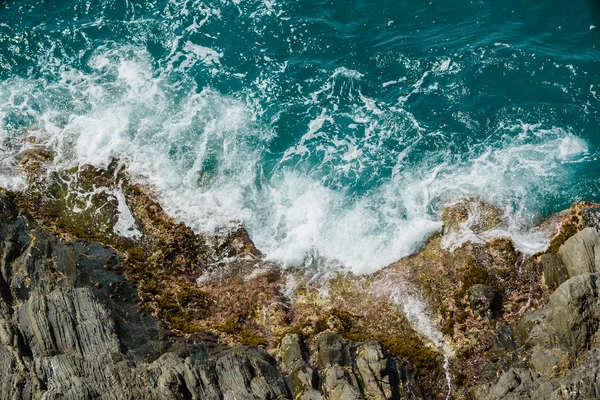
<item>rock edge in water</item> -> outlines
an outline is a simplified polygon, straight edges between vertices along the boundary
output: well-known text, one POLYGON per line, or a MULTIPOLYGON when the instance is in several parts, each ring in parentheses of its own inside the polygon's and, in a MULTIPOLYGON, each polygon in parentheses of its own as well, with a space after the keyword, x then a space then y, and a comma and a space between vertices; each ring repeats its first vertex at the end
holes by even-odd
POLYGON ((95 242, 67 241, 44 230, 24 211, 19 212, 6 194, 0 194, 0 238, 3 244, 0 262, 0 399, 194 399, 375 398, 412 398, 421 396, 409 365, 384 351, 377 342, 359 343, 348 341, 330 332, 320 333, 311 352, 318 363, 311 365, 308 351, 297 335, 286 335, 282 341, 280 366, 265 350, 253 348, 224 347, 210 356, 203 342, 169 336, 156 318, 140 310, 136 291, 118 270, 123 257, 112 248, 95 242))
POLYGON ((46 171, 44 163, 52 158, 43 151, 39 157, 31 151, 21 161, 30 183, 27 191, 1 195, 2 256, 0 346, 2 398, 92 398, 389 399, 422 398, 438 399, 597 398, 600 390, 595 377, 600 375, 596 364, 600 307, 597 279, 599 259, 598 209, 592 203, 579 203, 548 221, 558 227, 547 253, 527 257, 515 250, 510 240, 499 238, 486 243, 462 243, 449 251, 444 241, 468 224, 473 233, 484 233, 506 223, 497 209, 470 198, 443 211, 444 231, 430 238, 421 251, 365 278, 337 272, 316 281, 303 271, 289 269, 283 274, 278 266, 265 262, 242 227, 217 236, 198 235, 168 217, 146 188, 132 183, 117 160, 106 171, 83 165, 70 171, 46 171), (405 314, 415 298, 429 306, 444 335, 445 347, 423 331, 416 332, 405 314), (444 359, 450 357, 451 394, 443 370, 444 359), (132 215, 127 228, 119 221, 124 208, 132 215), (32 214, 17 210, 15 203, 32 214))

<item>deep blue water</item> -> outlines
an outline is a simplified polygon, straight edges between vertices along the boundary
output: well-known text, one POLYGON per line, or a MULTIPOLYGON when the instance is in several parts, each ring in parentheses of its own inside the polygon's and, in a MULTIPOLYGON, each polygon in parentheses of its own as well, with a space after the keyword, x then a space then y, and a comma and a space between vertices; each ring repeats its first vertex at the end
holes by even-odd
POLYGON ((25 136, 34 136, 57 152, 56 168, 82 163, 105 165, 115 156, 128 161, 131 173, 154 184, 166 210, 199 231, 215 231, 239 222, 246 225, 257 244, 269 257, 287 264, 338 262, 358 272, 370 272, 416 250, 427 236, 440 228, 439 216, 442 206, 472 196, 502 207, 510 221, 505 230, 523 250, 533 251, 544 246, 547 236, 533 228, 541 218, 580 199, 600 200, 598 149, 600 90, 600 1, 332 1, 134 1, 0 1, 0 184, 10 187, 23 187, 15 164, 25 136))

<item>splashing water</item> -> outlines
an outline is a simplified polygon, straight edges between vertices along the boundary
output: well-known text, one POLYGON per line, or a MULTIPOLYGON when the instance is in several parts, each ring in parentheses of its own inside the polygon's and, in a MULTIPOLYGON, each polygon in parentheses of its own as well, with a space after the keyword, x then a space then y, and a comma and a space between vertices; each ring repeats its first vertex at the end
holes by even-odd
POLYGON ((503 210, 509 224, 497 235, 510 236, 523 252, 536 252, 548 244, 546 234, 534 228, 540 218, 582 198, 598 201, 597 136, 600 74, 597 44, 597 13, 586 6, 565 8, 549 2, 432 2, 428 3, 364 1, 348 4, 324 4, 307 1, 130 0, 125 2, 37 2, 21 0, 0 3, 0 186, 21 189, 25 183, 15 167, 28 135, 55 151, 57 169, 85 163, 103 167, 116 157, 126 161, 131 175, 154 186, 166 211, 199 232, 213 232, 243 223, 266 256, 285 265, 339 265, 358 273, 369 273, 417 250, 428 236, 441 228, 440 211, 446 205, 466 197, 477 197, 503 210))
MULTIPOLYGON (((396 285, 395 287, 386 287, 390 297, 395 303, 401 307, 403 312, 413 329, 425 337, 443 354, 444 360, 443 365, 447 386, 447 392, 446 399, 451 398, 452 390, 452 377, 450 371, 450 360, 453 355, 453 350, 450 345, 446 342, 444 336, 437 326, 426 304, 419 295, 413 293, 404 285, 396 285)), ((383 288, 386 290, 384 284, 383 288)))

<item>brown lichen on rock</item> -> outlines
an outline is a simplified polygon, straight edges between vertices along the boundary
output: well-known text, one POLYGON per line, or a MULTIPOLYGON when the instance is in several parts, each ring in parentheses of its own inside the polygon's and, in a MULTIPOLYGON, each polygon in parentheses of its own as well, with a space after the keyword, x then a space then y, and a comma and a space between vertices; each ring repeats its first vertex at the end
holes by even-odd
POLYGON ((459 231, 464 225, 476 232, 482 232, 500 226, 505 223, 505 217, 500 209, 485 202, 471 198, 460 201, 446 207, 442 211, 441 219, 444 227, 443 230, 444 234, 454 231, 459 231))
POLYGON ((35 157, 28 153, 21 160, 21 166, 27 174, 29 185, 25 191, 15 194, 15 199, 20 206, 27 209, 36 218, 55 231, 76 238, 111 243, 117 236, 113 230, 118 219, 118 202, 112 193, 115 187, 113 176, 117 167, 116 163, 111 164, 110 168, 106 170, 100 170, 90 166, 74 167, 67 171, 59 171, 55 170, 48 172, 38 164, 43 160, 50 163, 51 157, 41 158, 40 154, 47 154, 43 151, 36 148, 35 157))
POLYGON ((75 167, 67 171, 53 171, 47 174, 41 174, 39 164, 52 161, 40 148, 36 152, 26 153, 22 158, 22 167, 29 176, 29 186, 25 191, 12 194, 18 204, 28 210, 47 227, 71 240, 78 239, 98 241, 115 247, 126 256, 124 268, 126 274, 136 287, 140 301, 140 306, 150 311, 175 333, 190 334, 208 328, 204 321, 212 317, 215 301, 209 292, 198 287, 196 281, 201 274, 208 271, 221 260, 230 257, 236 257, 246 270, 261 257, 243 228, 218 236, 207 236, 194 233, 191 229, 167 216, 148 189, 132 183, 122 164, 115 160, 105 170, 86 165, 75 167), (122 193, 131 211, 141 235, 137 238, 122 237, 114 230, 119 214, 119 204, 114 194, 117 190, 122 193))
MULTIPOLYGON (((443 235, 433 235, 421 251, 394 264, 388 268, 403 274, 409 282, 425 295, 430 306, 440 318, 440 327, 456 352, 452 365, 454 377, 461 380, 461 385, 468 386, 485 376, 488 380, 513 359, 506 354, 506 360, 499 360, 490 356, 496 340, 496 328, 502 324, 510 324, 526 311, 542 307, 547 301, 547 296, 540 279, 541 271, 535 258, 525 257, 516 250, 509 239, 498 238, 482 244, 467 242, 452 251, 446 250, 442 247, 443 235), (472 291, 490 291, 489 308, 482 311, 480 302, 474 301, 472 291)), ((455 232, 467 219, 472 206, 462 202, 445 212, 445 223, 444 234, 455 232)), ((471 229, 493 229, 496 224, 503 224, 501 213, 489 206, 489 215, 481 220, 487 222, 470 226, 471 229)))
POLYGON ((34 145, 34 146, 22 151, 19 155, 19 168, 25 173, 27 181, 30 183, 40 179, 46 171, 46 167, 50 162, 54 160, 54 153, 42 146, 34 145))
POLYGON ((582 201, 574 204, 566 210, 552 216, 545 223, 547 226, 548 224, 558 226, 557 232, 554 233, 547 252, 558 253, 559 248, 571 237, 584 228, 583 211, 590 208, 598 207, 598 204, 589 202, 582 201))
MULTIPOLYGON (((100 241, 115 247, 127 256, 123 270, 137 289, 141 307, 158 317, 170 330, 171 334, 188 337, 209 332, 216 333, 223 344, 265 347, 272 351, 286 334, 294 333, 309 343, 323 332, 331 331, 352 342, 379 341, 385 350, 407 361, 419 371, 424 388, 431 394, 444 382, 442 353, 428 339, 414 330, 394 298, 395 290, 404 285, 416 288, 424 296, 456 352, 453 362, 453 378, 468 387, 483 376, 492 376, 511 363, 512 358, 496 351, 500 326, 513 323, 527 311, 537 309, 547 302, 547 294, 541 282, 541 271, 536 257, 525 257, 515 250, 511 240, 500 238, 484 243, 464 243, 453 251, 444 250, 442 234, 433 235, 420 252, 406 258, 371 276, 358 276, 348 273, 334 273, 322 279, 312 279, 314 271, 287 269, 284 274, 279 266, 265 262, 243 227, 218 235, 199 234, 168 216, 148 188, 134 183, 116 160, 105 170, 86 166, 44 175, 43 179, 32 179, 28 190, 15 196, 18 202, 55 230, 76 238, 100 241), (140 237, 126 238, 115 233, 114 228, 118 214, 118 205, 110 192, 120 190, 134 218, 140 237), (470 296, 476 287, 483 293, 497 293, 502 302, 499 312, 490 317, 470 296)), ((476 232, 487 231, 506 222, 498 209, 480 202, 463 201, 443 211, 444 234, 455 232, 468 222, 468 228, 476 232)), ((575 206, 573 212, 553 242, 559 243, 572 234, 570 226, 581 229, 575 206)), ((30 168, 35 177, 38 157, 30 156, 23 168, 30 168)))

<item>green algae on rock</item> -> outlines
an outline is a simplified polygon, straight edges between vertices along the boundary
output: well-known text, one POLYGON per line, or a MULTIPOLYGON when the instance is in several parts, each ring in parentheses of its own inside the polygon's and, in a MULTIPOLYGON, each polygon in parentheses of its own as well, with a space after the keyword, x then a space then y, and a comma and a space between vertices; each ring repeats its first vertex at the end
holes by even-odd
MULTIPOLYGON (((324 334, 337 334, 349 349, 360 343, 380 343, 381 347, 367 350, 375 355, 385 351, 400 364, 414 368, 413 381, 418 381, 427 398, 445 398, 447 393, 439 391, 447 377, 443 368, 446 353, 413 327, 392 294, 407 284, 424 295, 454 353, 450 367, 456 398, 464 398, 494 387, 498 375, 519 364, 514 343, 533 342, 514 339, 512 332, 527 313, 544 308, 552 287, 562 287, 564 279, 543 281, 542 275, 550 272, 542 261, 549 257, 566 257, 559 250, 590 222, 583 219, 592 203, 579 203, 548 222, 561 227, 546 255, 525 256, 517 251, 509 239, 498 238, 482 244, 466 242, 451 250, 443 245, 444 235, 453 234, 471 219, 468 229, 489 230, 505 222, 496 209, 481 203, 462 202, 445 211, 446 224, 443 233, 431 237, 421 251, 369 276, 358 276, 348 273, 335 273, 316 281, 305 271, 289 268, 283 272, 279 266, 265 261, 242 227, 222 235, 212 236, 197 234, 188 227, 171 219, 154 198, 150 189, 133 183, 116 160, 106 170, 83 165, 68 171, 47 171, 44 163, 53 159, 43 153, 32 155, 22 163, 31 186, 23 192, 10 194, 21 207, 31 211, 44 226, 70 240, 100 241, 117 249, 125 260, 110 267, 124 272, 136 291, 140 309, 148 311, 176 337, 191 339, 206 338, 209 349, 232 345, 262 347, 275 354, 280 343, 292 333, 311 349, 324 334), (139 234, 123 236, 115 228, 121 211, 119 201, 123 201, 133 218, 132 227, 139 234), (123 195, 120 200, 114 196, 116 190, 123 195), (478 221, 471 218, 472 213, 478 213, 478 221)), ((291 372, 299 393, 372 392, 359 384, 319 388, 306 374, 318 370, 316 362, 309 361, 291 372)), ((536 357, 553 357, 564 360, 559 350, 538 345, 530 353, 532 363, 542 368, 536 357)), ((369 362, 382 363, 379 354, 369 362)), ((389 396, 387 388, 376 396, 389 396)), ((531 336, 528 330, 519 337, 531 336)))

